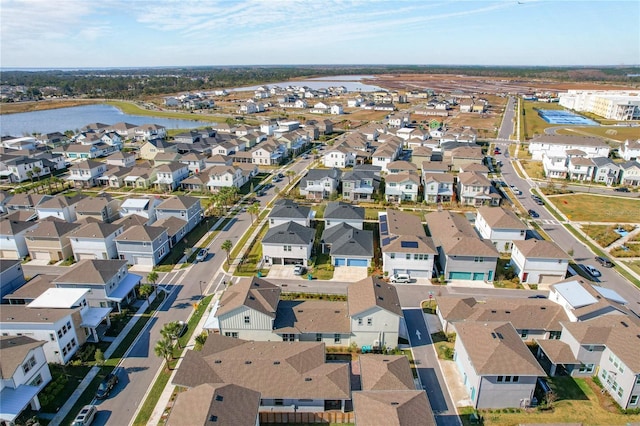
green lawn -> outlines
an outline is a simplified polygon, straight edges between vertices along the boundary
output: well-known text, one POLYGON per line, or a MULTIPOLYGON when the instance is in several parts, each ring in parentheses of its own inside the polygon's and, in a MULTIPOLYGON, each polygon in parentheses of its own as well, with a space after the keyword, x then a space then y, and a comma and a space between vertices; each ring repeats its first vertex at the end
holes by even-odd
MULTIPOLYGON (((557 131, 558 134, 569 135, 575 135, 594 136, 608 139, 612 139, 618 142, 622 143, 627 139, 632 139, 637 138, 638 132, 638 127, 611 127, 589 126, 585 127, 577 127, 570 129, 562 129, 557 131)), ((614 142, 613 146, 617 146, 614 142)))
POLYGON ((616 225, 591 225, 587 224, 582 226, 582 230, 594 240, 602 247, 606 247, 622 237, 614 231, 617 227, 616 225))
POLYGON ((550 103, 524 101, 520 103, 523 107, 523 111, 521 111, 521 119, 524 123, 524 135, 520 135, 525 139, 531 139, 537 134, 543 134, 546 128, 559 126, 558 125, 549 123, 542 119, 534 108, 541 109, 558 109, 562 110, 565 109, 557 104, 551 103, 550 103))
POLYGON ((572 221, 589 222, 595 222, 630 223, 637 222, 640 209, 640 200, 620 197, 604 196, 585 194, 569 194, 560 196, 553 196, 549 198, 560 211, 566 215, 568 219, 572 221))

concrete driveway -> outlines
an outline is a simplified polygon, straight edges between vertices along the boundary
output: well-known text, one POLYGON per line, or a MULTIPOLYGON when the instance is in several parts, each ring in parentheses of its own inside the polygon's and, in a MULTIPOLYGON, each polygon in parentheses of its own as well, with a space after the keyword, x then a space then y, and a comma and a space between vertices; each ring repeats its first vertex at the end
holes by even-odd
POLYGON ((285 279, 290 280, 301 279, 299 280, 307 279, 307 274, 301 275, 303 276, 294 275, 294 265, 274 265, 270 267, 270 268, 266 278, 271 279, 285 279))
POLYGON ((335 267, 334 274, 332 280, 333 281, 354 282, 362 280, 368 276, 368 268, 364 267, 348 266, 339 266, 335 267))

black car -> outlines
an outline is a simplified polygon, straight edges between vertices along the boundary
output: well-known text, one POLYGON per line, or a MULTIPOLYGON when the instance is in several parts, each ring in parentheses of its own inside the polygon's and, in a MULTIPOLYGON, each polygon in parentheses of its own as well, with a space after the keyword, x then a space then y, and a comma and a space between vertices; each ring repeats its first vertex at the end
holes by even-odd
POLYGON ((532 218, 538 218, 539 216, 539 215, 535 210, 531 209, 530 210, 529 208, 528 213, 532 218))
POLYGON ((628 188, 624 187, 617 187, 619 188, 615 188, 614 191, 621 192, 630 192, 628 188))
POLYGON ((95 397, 98 399, 106 399, 109 395, 113 388, 118 384, 119 380, 117 375, 113 373, 109 373, 105 378, 100 384, 96 392, 95 397))
POLYGON ((610 261, 610 260, 603 257, 598 256, 596 257, 595 258, 596 262, 605 267, 606 267, 610 268, 614 266, 613 262, 610 261))

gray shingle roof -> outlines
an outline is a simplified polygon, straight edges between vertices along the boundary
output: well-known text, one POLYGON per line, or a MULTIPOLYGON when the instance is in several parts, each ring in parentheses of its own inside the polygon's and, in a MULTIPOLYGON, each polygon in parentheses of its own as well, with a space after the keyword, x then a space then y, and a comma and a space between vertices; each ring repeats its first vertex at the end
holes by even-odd
POLYGON ((306 227, 294 222, 287 222, 287 223, 270 228, 267 232, 262 241, 263 243, 272 244, 284 244, 307 245, 314 240, 315 233, 315 229, 306 227))
POLYGON ((373 232, 366 230, 359 230, 347 224, 342 223, 327 229, 323 232, 322 239, 326 244, 331 244, 331 256, 348 256, 369 257, 373 257, 373 232))
POLYGON ((276 202, 274 206, 269 215, 270 218, 293 219, 291 220, 300 219, 308 219, 311 208, 307 206, 300 206, 294 202, 290 200, 282 200, 282 202, 276 202))
POLYGON ((326 207, 324 214, 324 219, 334 219, 357 220, 364 220, 365 216, 365 209, 361 207, 354 206, 348 203, 340 202, 329 202, 326 207))
POLYGON ((82 260, 67 272, 59 276, 53 283, 86 284, 96 284, 101 285, 106 283, 119 273, 122 268, 126 264, 126 260, 108 260, 87 259, 82 260))
POLYGON ((217 318, 242 306, 260 312, 273 318, 275 317, 281 291, 279 287, 259 278, 253 277, 252 279, 244 278, 237 283, 226 290, 220 300, 220 304, 216 313, 217 318))

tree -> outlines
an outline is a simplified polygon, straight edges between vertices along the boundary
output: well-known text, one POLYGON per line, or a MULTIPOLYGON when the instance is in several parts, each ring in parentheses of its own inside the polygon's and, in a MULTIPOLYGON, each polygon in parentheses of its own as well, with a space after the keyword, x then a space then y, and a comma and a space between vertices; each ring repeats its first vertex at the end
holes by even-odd
POLYGON ((169 363, 173 358, 173 346, 170 340, 166 339, 159 340, 154 347, 154 351, 156 355, 165 359, 166 365, 169 370, 171 370, 169 363))
POLYGON ((148 284, 144 284, 139 287, 139 288, 138 292, 140 296, 146 299, 148 299, 149 295, 153 292, 153 286, 148 284))
POLYGON ((296 172, 292 170, 287 170, 286 175, 287 176, 289 185, 291 184, 291 179, 294 175, 295 177, 296 172))
POLYGON ((28 170, 26 173, 27 177, 31 180, 31 183, 33 183, 34 172, 32 170, 28 170))
POLYGON ((104 364, 105 360, 104 355, 101 349, 97 348, 95 352, 94 357, 97 364, 100 365, 104 364))
POLYGON ((147 281, 153 286, 154 290, 154 295, 157 295, 157 288, 156 284, 159 277, 156 271, 151 271, 147 276, 147 281))
POLYGON ((252 220, 252 224, 255 222, 254 217, 255 215, 256 220, 258 219, 260 211, 260 204, 256 203, 253 203, 247 210, 247 211, 251 216, 252 220))
POLYGON ((40 174, 42 171, 42 169, 37 166, 33 167, 33 174, 39 178, 40 174))
POLYGON ((172 345, 174 341, 177 341, 179 347, 181 350, 181 346, 179 340, 179 335, 181 327, 180 323, 173 321, 175 322, 170 322, 165 324, 161 330, 161 334, 164 338, 169 340, 172 345))
POLYGON ((221 249, 225 251, 227 254, 226 262, 228 267, 229 265, 230 252, 233 246, 233 244, 231 240, 226 240, 222 243, 221 248, 221 249))

